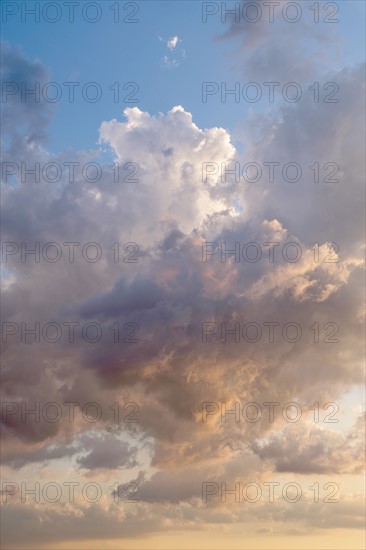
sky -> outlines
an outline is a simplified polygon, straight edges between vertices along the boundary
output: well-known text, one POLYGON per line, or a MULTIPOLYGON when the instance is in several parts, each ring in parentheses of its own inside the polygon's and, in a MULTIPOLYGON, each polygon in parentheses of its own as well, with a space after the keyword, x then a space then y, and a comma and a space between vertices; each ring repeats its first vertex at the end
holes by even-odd
POLYGON ((235 2, 163 1, 3 1, 1 54, 2 338, 1 547, 5 549, 231 550, 364 549, 365 429, 364 353, 365 115, 365 5, 363 1, 311 2, 244 0, 235 2))

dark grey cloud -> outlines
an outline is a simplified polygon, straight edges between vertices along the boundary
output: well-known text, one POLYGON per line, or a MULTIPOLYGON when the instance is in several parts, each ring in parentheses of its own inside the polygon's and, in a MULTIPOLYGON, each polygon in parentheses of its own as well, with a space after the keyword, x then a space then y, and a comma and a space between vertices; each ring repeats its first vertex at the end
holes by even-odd
POLYGON ((28 147, 44 144, 47 138, 47 127, 53 112, 54 106, 43 98, 41 94, 24 94, 28 91, 36 90, 38 85, 41 90, 43 85, 50 80, 48 71, 39 60, 27 60, 21 50, 12 46, 6 41, 1 42, 1 75, 3 96, 2 101, 2 128, 4 141, 3 146, 3 152, 12 159, 14 155, 18 155, 28 147))
MULTIPOLYGON (((226 61, 230 63, 232 71, 248 82, 253 81, 265 82, 272 81, 305 83, 321 74, 339 61, 341 43, 337 34, 336 25, 322 23, 316 24, 312 21, 313 14, 305 2, 297 3, 292 9, 286 0, 280 0, 274 8, 274 12, 270 17, 270 8, 264 0, 241 0, 236 16, 227 13, 225 31, 218 37, 218 41, 236 41, 238 46, 226 61), (296 10, 300 19, 294 24, 285 19, 296 19, 296 10), (254 24, 250 19, 258 19, 254 24)), ((221 4, 223 13, 225 4, 221 4)))
MULTIPOLYGON (((227 131, 219 128, 200 130, 181 106, 155 118, 135 108, 126 111, 126 120, 103 121, 100 129, 101 141, 119 162, 134 159, 140 166, 139 181, 131 186, 113 184, 110 173, 97 185, 86 184, 79 176, 73 185, 64 177, 55 187, 47 183, 5 186, 3 211, 6 228, 4 236, 9 241, 99 242, 103 248, 102 260, 93 265, 79 257, 72 263, 23 262, 12 257, 6 265, 13 278, 4 291, 3 310, 5 320, 14 322, 99 321, 104 325, 134 323, 139 326, 139 342, 129 345, 104 340, 92 345, 84 341, 22 344, 10 339, 3 351, 2 389, 4 400, 44 401, 98 401, 106 412, 91 437, 87 423, 23 423, 13 416, 5 420, 4 456, 7 466, 18 467, 74 461, 80 475, 103 475, 124 468, 141 467, 136 448, 147 454, 139 479, 143 484, 142 501, 164 505, 133 516, 123 533, 154 532, 160 528, 158 513, 167 514, 177 522, 192 521, 183 507, 174 513, 168 503, 191 502, 199 493, 199 482, 219 476, 231 482, 242 475, 265 476, 268 472, 305 474, 356 473, 361 455, 358 428, 341 436, 308 429, 308 417, 300 437, 281 420, 272 425, 264 418, 257 423, 203 424, 200 418, 202 402, 299 401, 305 409, 316 401, 323 403, 341 398, 346 391, 362 382, 363 330, 360 305, 363 294, 363 253, 359 236, 363 218, 361 85, 363 68, 357 67, 325 75, 339 83, 342 94, 337 108, 330 118, 328 106, 306 102, 263 116, 254 133, 248 128, 246 153, 236 153, 227 131), (205 186, 202 182, 202 161, 230 163, 252 161, 298 161, 304 165, 335 160, 340 164, 342 180, 335 189, 324 186, 301 187, 222 184, 219 176, 205 186), (281 245, 291 239, 304 248, 333 241, 340 245, 340 265, 315 264, 310 254, 294 265, 284 262, 222 263, 219 257, 202 264, 202 243, 206 241, 222 243, 279 241, 281 245), (298 322, 305 336, 295 344, 284 341, 252 343, 214 340, 204 345, 201 339, 203 321, 232 325, 236 322, 298 322), (137 444, 126 444, 111 419, 110 405, 116 401, 141 403, 139 422, 133 432, 137 444), (108 246, 135 240, 143 251, 138 264, 115 263, 108 246), (339 324, 340 344, 312 343, 309 326, 331 321, 339 324), (244 210, 238 216, 233 206, 238 200, 244 210)), ((62 530, 53 532, 49 540, 77 540, 98 535, 98 521, 105 521, 111 538, 121 536, 106 508, 89 509, 80 523, 82 507, 64 515, 62 530)), ((11 160, 46 161, 49 154, 39 147, 49 108, 40 119, 32 143, 10 130, 10 141, 24 143, 11 160)), ((197 506, 202 521, 224 524, 242 518, 226 510, 209 513, 197 506)), ((341 509, 339 524, 358 528, 360 524, 358 501, 341 509), (349 519, 347 510, 355 511, 355 519, 349 519)), ((252 60, 270 45, 267 30, 261 30, 251 52, 252 60)), ((281 520, 305 527, 301 509, 288 515, 288 508, 278 511, 281 520)), ((9 507, 10 526, 16 517, 31 521, 34 513, 9 507)), ((82 162, 98 157, 98 151, 74 152, 74 158, 82 162)), ((14 64, 30 70, 34 65, 13 52, 14 64)), ((47 510, 52 532, 60 517, 56 510, 47 510)), ((337 513, 327 513, 325 526, 335 527, 337 513)), ((257 70, 265 69, 268 58, 261 59, 257 70)), ((47 74, 36 65, 37 79, 47 74)), ((56 157, 59 163, 68 158, 65 152, 56 157)), ((19 545, 25 541, 15 529, 19 545)))
POLYGON ((273 464, 276 472, 290 472, 307 475, 316 474, 328 474, 361 473, 364 467, 365 451, 364 423, 366 417, 360 416, 346 437, 339 433, 320 429, 313 429, 309 431, 300 430, 296 432, 287 428, 283 433, 271 436, 269 441, 264 444, 254 443, 253 448, 254 452, 264 460, 268 460, 273 464))

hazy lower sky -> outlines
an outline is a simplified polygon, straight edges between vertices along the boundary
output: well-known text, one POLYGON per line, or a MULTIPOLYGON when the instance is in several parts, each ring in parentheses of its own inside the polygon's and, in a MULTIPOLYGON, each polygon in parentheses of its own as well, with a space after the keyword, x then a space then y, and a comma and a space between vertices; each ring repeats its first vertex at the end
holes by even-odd
POLYGON ((335 2, 242 0, 234 2, 164 1, 3 1, 1 6, 2 238, 2 424, 1 547, 10 550, 156 550, 356 550, 364 548, 365 426, 364 358, 365 96, 365 2, 343 0, 335 2))

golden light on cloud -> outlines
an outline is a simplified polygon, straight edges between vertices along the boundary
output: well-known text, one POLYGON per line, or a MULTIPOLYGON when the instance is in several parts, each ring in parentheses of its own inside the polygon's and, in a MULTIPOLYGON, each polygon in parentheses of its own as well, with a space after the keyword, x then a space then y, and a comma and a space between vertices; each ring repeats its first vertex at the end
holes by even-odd
POLYGON ((2 474, 1 497, 2 544, 5 550, 195 550, 357 550, 363 548, 365 523, 364 290, 364 68, 360 46, 364 36, 359 2, 317 2, 234 2, 230 12, 223 2, 86 2, 67 7, 65 3, 5 1, 1 4, 5 40, 2 46, 2 109, 3 131, 2 190, 2 474))

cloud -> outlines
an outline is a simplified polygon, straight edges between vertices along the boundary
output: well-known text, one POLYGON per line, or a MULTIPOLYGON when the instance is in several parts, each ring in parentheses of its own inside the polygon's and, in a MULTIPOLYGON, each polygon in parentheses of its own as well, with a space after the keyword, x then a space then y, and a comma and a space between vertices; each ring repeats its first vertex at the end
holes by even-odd
POLYGON ((166 47, 169 51, 161 57, 161 66, 164 68, 173 69, 179 67, 181 62, 185 57, 186 53, 185 49, 179 47, 179 44, 183 41, 177 36, 173 36, 166 40, 159 36, 159 41, 164 42, 166 47))
POLYGON ((53 107, 51 103, 46 101, 41 92, 42 86, 49 81, 49 72, 39 60, 27 60, 20 48, 11 46, 9 42, 1 40, 2 58, 1 71, 2 89, 2 119, 3 139, 2 143, 3 155, 7 152, 11 158, 27 150, 36 148, 46 143, 47 139, 47 128, 53 113, 53 107), (16 113, 16 119, 13 118, 16 113))
POLYGON ((137 449, 131 447, 126 443, 121 441, 109 434, 103 437, 91 434, 82 437, 82 447, 88 450, 87 455, 77 458, 77 463, 82 467, 88 470, 107 469, 114 470, 123 467, 127 469, 137 465, 136 456, 137 449))
MULTIPOLYGON (((100 144, 120 166, 132 161, 138 168, 135 182, 117 182, 102 159, 103 175, 98 183, 85 182, 79 169, 72 184, 65 175, 57 184, 16 181, 3 187, 3 240, 16 242, 99 243, 103 252, 100 262, 89 263, 78 252, 72 264, 63 257, 58 263, 23 261, 17 254, 6 263, 14 281, 3 290, 3 316, 6 321, 32 325, 36 322, 98 322, 106 330, 101 341, 92 344, 80 338, 81 328, 77 328, 75 341, 21 343, 18 334, 3 345, 2 391, 4 401, 45 402, 98 402, 104 412, 93 433, 79 414, 74 422, 21 421, 18 415, 4 417, 4 457, 10 480, 20 466, 31 478, 35 462, 55 475, 61 465, 75 465, 82 481, 92 474, 116 480, 121 468, 133 469, 133 479, 141 480, 141 511, 122 511, 105 504, 93 508, 61 506, 47 511, 46 532, 55 541, 96 537, 101 518, 110 529, 111 538, 121 536, 120 521, 128 534, 159 532, 168 523, 178 530, 188 523, 193 529, 192 501, 201 525, 240 523, 245 515, 221 506, 203 507, 199 502, 202 480, 268 479, 268 475, 334 475, 358 472, 362 454, 359 424, 341 434, 309 425, 309 408, 315 401, 322 404, 339 399, 348 389, 363 382, 363 326, 359 308, 363 297, 363 246, 359 235, 363 219, 362 188, 362 67, 331 73, 345 94, 330 118, 328 105, 305 102, 253 119, 246 131, 246 148, 242 154, 235 147, 227 128, 199 128, 193 115, 179 105, 156 116, 137 108, 126 109, 122 117, 100 123, 100 144), (229 177, 225 183, 217 173, 204 184, 201 164, 211 161, 219 166, 254 161, 260 163, 297 161, 303 166, 337 160, 342 181, 333 188, 322 184, 252 184, 229 177), (204 401, 232 404, 298 401, 306 413, 299 427, 287 424, 281 416, 272 424, 264 414, 258 422, 221 422, 219 413, 204 425, 200 416, 204 401), (202 245, 206 242, 225 243, 228 250, 246 243, 278 243, 279 251, 288 242, 296 242, 304 252, 300 261, 291 264, 280 254, 272 264, 265 256, 257 262, 222 260, 219 252, 202 263, 202 245), (230 327, 256 322, 263 331, 260 343, 230 336, 222 343, 219 332, 207 343, 202 342, 202 321, 230 327), (112 404, 140 403, 139 418, 130 443, 121 436, 123 422, 114 422, 112 404), (139 327, 137 343, 113 342, 110 328, 117 322, 121 328, 132 321, 139 327), (139 263, 115 262, 112 244, 137 242, 139 263), (299 342, 290 342, 281 336, 284 325, 296 321, 303 331, 299 342), (337 323, 339 343, 326 343, 327 323, 337 323), (338 244, 337 263, 324 263, 330 241, 338 244), (267 340, 265 322, 280 323, 275 342, 267 340), (320 261, 315 263, 312 248, 317 241, 321 251, 320 261), (313 337, 314 324, 319 323, 319 343, 313 337)), ((328 509, 323 522, 305 506, 275 509, 281 523, 301 531, 314 519, 317 528, 361 526, 359 498, 350 496, 338 508, 328 509)), ((4 160, 28 163, 71 160, 66 153, 52 155, 41 140, 48 116, 37 118, 39 127, 31 141, 6 126, 12 144, 4 160)), ((12 526, 16 516, 32 522, 39 510, 11 505, 7 509, 12 526)), ((73 159, 81 164, 101 157, 101 150, 73 152, 73 159)), ((12 117, 16 127, 23 118, 23 105, 15 103, 12 117)), ((13 53, 19 65, 30 68, 27 78, 32 80, 32 63, 13 53)), ((273 520, 273 507, 263 507, 263 517, 273 520)), ((19 529, 13 529, 13 540, 24 543, 19 529)), ((247 515, 252 522, 257 509, 247 515)))
POLYGON ((176 47, 179 41, 180 41, 178 37, 179 36, 173 36, 175 37, 171 37, 167 42, 167 46, 169 50, 173 51, 176 47))
POLYGON ((215 39, 220 42, 236 41, 238 45, 230 55, 230 66, 235 73, 244 76, 247 82, 254 81, 266 82, 272 81, 305 83, 312 79, 329 71, 331 67, 339 66, 339 59, 342 54, 341 41, 336 29, 337 25, 326 24, 322 22, 316 25, 312 20, 313 14, 302 5, 290 6, 286 0, 281 0, 271 8, 269 4, 260 0, 242 0, 236 6, 236 15, 227 13, 225 31, 215 39), (295 24, 291 19, 298 19, 295 24))
POLYGON ((293 472, 303 474, 330 474, 359 473, 363 472, 365 448, 364 425, 365 419, 364 415, 359 417, 346 436, 341 434, 320 428, 294 431, 287 427, 281 434, 276 434, 270 437, 269 441, 263 444, 255 443, 253 449, 260 457, 273 463, 276 472, 293 472))

